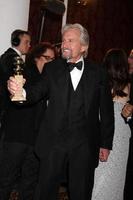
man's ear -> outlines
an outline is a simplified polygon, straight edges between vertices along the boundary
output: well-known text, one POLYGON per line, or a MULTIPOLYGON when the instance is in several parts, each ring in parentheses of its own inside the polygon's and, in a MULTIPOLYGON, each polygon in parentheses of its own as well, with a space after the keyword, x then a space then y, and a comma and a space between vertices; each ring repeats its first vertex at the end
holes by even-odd
POLYGON ((88 45, 82 45, 81 50, 81 52, 86 52, 88 48, 88 45))

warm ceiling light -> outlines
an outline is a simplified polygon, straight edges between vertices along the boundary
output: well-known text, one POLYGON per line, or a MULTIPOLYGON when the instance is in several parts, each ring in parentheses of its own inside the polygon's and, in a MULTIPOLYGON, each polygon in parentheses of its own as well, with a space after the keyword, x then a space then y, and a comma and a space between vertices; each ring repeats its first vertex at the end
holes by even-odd
POLYGON ((89 1, 90 0, 78 0, 77 3, 77 4, 85 6, 88 5, 89 1))

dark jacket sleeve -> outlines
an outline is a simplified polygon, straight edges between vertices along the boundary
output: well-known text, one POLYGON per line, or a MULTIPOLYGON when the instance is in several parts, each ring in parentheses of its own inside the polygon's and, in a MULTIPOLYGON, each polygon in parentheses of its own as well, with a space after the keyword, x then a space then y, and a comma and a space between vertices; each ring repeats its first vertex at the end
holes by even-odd
MULTIPOLYGON (((131 77, 131 84, 130 95, 130 99, 129 103, 133 105, 133 74, 131 77)), ((133 133, 133 113, 132 116, 131 120, 129 120, 129 125, 131 129, 132 135, 133 133)))

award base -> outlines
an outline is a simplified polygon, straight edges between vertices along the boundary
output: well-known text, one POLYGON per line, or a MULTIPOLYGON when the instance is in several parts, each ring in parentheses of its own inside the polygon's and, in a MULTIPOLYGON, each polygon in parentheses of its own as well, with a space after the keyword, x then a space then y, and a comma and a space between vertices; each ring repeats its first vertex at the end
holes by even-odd
POLYGON ((16 101, 22 103, 24 102, 22 101, 26 101, 26 98, 22 96, 18 95, 20 94, 16 94, 13 96, 11 96, 11 101, 16 101))
POLYGON ((26 99, 23 95, 23 75, 16 75, 14 76, 17 81, 18 85, 19 85, 19 89, 15 94, 11 96, 11 101, 15 101, 20 103, 24 103, 22 102, 27 100, 26 99))

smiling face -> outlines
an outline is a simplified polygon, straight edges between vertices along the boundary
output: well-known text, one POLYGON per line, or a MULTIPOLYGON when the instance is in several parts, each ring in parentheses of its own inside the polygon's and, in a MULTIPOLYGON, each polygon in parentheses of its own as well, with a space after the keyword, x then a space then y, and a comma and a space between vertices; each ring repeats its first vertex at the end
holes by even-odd
POLYGON ((67 30, 63 33, 62 38, 62 46, 61 44, 62 57, 72 62, 75 62, 80 59, 80 58, 83 54, 85 51, 87 47, 88 46, 86 46, 81 43, 80 36, 80 31, 78 29, 74 28, 71 28, 67 30))

